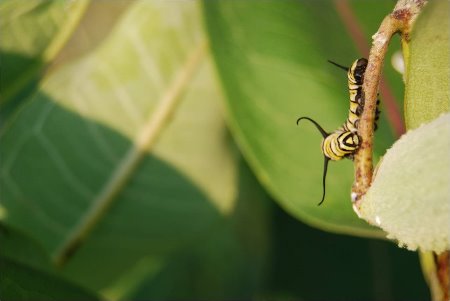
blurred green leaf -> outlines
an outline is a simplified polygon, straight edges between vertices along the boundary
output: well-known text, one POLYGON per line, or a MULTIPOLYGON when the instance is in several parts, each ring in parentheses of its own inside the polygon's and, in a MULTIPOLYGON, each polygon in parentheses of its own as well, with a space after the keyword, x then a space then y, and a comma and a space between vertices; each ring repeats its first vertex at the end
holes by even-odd
MULTIPOLYGON (((393 9, 396 2, 391 0, 375 1, 368 1, 352 0, 350 3, 354 14, 365 36, 368 49, 371 45, 372 37, 378 30, 382 21, 393 9)), ((400 114, 398 118, 402 119, 404 116, 403 112, 404 102, 404 88, 403 75, 393 67, 393 60, 395 55, 401 56, 401 44, 399 35, 394 35, 391 40, 385 58, 385 62, 383 68, 383 77, 386 86, 392 94, 393 100, 400 114)), ((397 134, 394 130, 394 128, 390 121, 387 110, 388 106, 384 98, 384 94, 380 91, 379 97, 381 101, 379 107, 381 111, 380 118, 378 125, 379 130, 376 133, 374 148, 375 148, 375 160, 380 155, 384 154, 385 150, 390 147, 396 138, 397 134), (391 132, 384 130, 384 127, 391 128, 391 132)))
POLYGON ((2 63, 2 73, 6 75, 0 78, 1 99, 0 103, 3 121, 16 105, 16 101, 20 101, 29 94, 37 82, 43 70, 56 56, 70 36, 84 12, 88 2, 84 0, 78 1, 63 1, 35 0, 23 1, 5 0, 0 3, 0 35, 2 39, 0 46, 0 59, 2 63))
POLYGON ((411 41, 406 52, 406 80, 405 107, 406 125, 408 129, 413 129, 434 119, 442 113, 449 111, 450 95, 449 75, 450 71, 449 44, 449 1, 437 0, 439 1, 430 1, 416 21, 411 36, 411 41))
POLYGON ((341 235, 336 235, 309 227, 290 216, 276 207, 274 214, 272 262, 267 274, 268 278, 262 294, 258 295, 254 300, 275 300, 279 301, 300 300, 429 300, 429 292, 417 261, 417 253, 399 248, 390 241, 367 239, 341 235))
POLYGON ((239 175, 240 194, 236 208, 232 214, 217 225, 200 241, 194 243, 190 249, 179 252, 168 259, 168 264, 156 274, 152 274, 145 282, 141 284, 136 292, 124 299, 139 300, 147 299, 156 300, 180 300, 193 299, 210 300, 249 299, 255 296, 255 292, 264 290, 269 250, 271 228, 268 223, 270 205, 267 198, 245 164, 241 164, 239 175))
POLYGON ((140 1, 132 4, 103 43, 90 54, 57 70, 48 77, 2 134, 1 154, 2 158, 1 177, 2 220, 38 240, 55 259, 60 255, 60 248, 95 206, 104 199, 104 191, 114 191, 110 208, 95 223, 94 231, 79 245, 73 245, 75 252, 62 272, 69 278, 94 290, 110 288, 122 274, 131 269, 142 258, 150 256, 157 262, 169 254, 184 248, 210 231, 235 209, 240 192, 237 162, 239 156, 228 135, 218 101, 221 95, 214 78, 208 56, 204 56, 196 73, 187 79, 185 92, 173 118, 161 132, 158 142, 151 150, 140 153, 138 162, 134 165, 128 163, 129 154, 134 151, 144 129, 158 116, 153 116, 163 101, 172 93, 175 79, 183 72, 188 58, 203 42, 197 2, 158 2, 140 1), (111 187, 116 175, 126 176, 123 187, 111 187))
POLYGON ((37 242, 26 235, 10 227, 0 224, 0 257, 9 258, 14 261, 20 263, 42 270, 51 271, 52 269, 50 259, 48 255, 42 247, 37 242))
POLYGON ((50 66, 49 72, 53 71, 61 66, 90 52, 103 43, 120 20, 122 16, 133 3, 134 1, 121 0, 117 1, 108 1, 106 6, 104 1, 89 1, 89 4, 85 12, 78 25, 71 34, 70 38, 61 50, 50 66))
MULTIPOLYGON (((230 125, 241 149, 260 180, 287 211, 311 225, 331 231, 356 235, 379 236, 380 232, 357 218, 351 208, 350 194, 353 172, 351 161, 347 160, 337 163, 331 163, 328 176, 326 202, 317 208, 322 192, 321 184, 323 159, 320 149, 321 136, 313 126, 305 122, 298 127, 295 123, 299 116, 308 116, 318 121, 326 130, 331 131, 341 125, 347 116, 348 106, 347 80, 345 72, 327 63, 327 58, 348 66, 358 57, 346 31, 331 2, 325 1, 204 1, 204 16, 215 60, 227 97, 227 106, 230 125)), ((389 128, 384 126, 377 134, 392 139, 389 128)))
POLYGON ((14 301, 23 300, 50 301, 48 300, 99 300, 96 296, 78 287, 59 278, 55 275, 40 271, 25 265, 13 261, 0 256, 0 298, 5 301, 14 300, 14 301))

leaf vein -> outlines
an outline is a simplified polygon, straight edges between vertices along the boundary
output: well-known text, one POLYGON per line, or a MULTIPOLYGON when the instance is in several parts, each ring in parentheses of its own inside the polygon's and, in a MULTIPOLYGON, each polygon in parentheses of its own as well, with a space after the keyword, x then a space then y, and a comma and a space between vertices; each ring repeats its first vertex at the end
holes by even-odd
POLYGON ((91 206, 76 224, 62 243, 55 251, 52 255, 53 262, 59 266, 63 265, 69 258, 80 244, 90 233, 96 225, 102 218, 132 176, 136 168, 156 141, 159 136, 168 123, 178 104, 184 90, 192 79, 202 60, 205 55, 207 43, 203 40, 191 53, 176 75, 174 80, 158 103, 158 106, 141 129, 133 144, 120 162, 111 176, 97 195, 93 201, 91 206))

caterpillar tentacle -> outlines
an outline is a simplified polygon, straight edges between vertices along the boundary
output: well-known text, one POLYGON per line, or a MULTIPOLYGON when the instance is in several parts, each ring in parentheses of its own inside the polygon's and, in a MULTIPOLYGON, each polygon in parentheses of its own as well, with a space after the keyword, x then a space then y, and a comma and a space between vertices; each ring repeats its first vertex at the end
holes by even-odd
MULTIPOLYGON (((322 198, 318 205, 322 204, 325 198, 326 177, 329 160, 336 161, 346 158, 352 159, 359 147, 361 140, 358 134, 359 119, 364 109, 364 100, 362 96, 362 87, 364 80, 365 71, 368 63, 366 58, 360 58, 353 62, 350 68, 341 65, 332 61, 328 60, 332 64, 347 71, 348 87, 350 104, 348 116, 346 120, 342 126, 333 132, 328 133, 314 120, 308 117, 301 117, 297 119, 297 126, 302 119, 308 120, 313 123, 320 132, 324 138, 321 145, 322 152, 324 156, 324 163, 322 183, 323 185, 323 193, 322 198)), ((378 106, 380 101, 378 99, 375 117, 375 121, 374 128, 377 129, 377 123, 380 113, 378 106)))

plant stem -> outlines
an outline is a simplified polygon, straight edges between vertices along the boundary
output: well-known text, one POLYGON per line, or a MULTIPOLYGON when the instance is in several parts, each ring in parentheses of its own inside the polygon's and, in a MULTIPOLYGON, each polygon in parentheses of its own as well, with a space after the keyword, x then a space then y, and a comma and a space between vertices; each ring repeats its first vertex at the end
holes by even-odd
POLYGON ((436 272, 442 294, 442 300, 446 300, 446 301, 450 300, 450 282, 449 278, 450 268, 450 251, 446 251, 438 255, 434 254, 435 262, 437 268, 436 272))
POLYGON ((432 252, 420 252, 420 261, 424 277, 430 289, 431 295, 431 300, 436 301, 445 301, 449 300, 450 296, 449 271, 450 272, 449 268, 450 252, 446 251, 438 255, 432 252))
POLYGON ((398 32, 401 34, 403 42, 409 41, 410 32, 414 22, 427 0, 399 0, 396 5, 392 13, 385 17, 380 26, 378 31, 373 37, 373 42, 369 57, 363 85, 363 97, 365 102, 364 109, 361 116, 359 126, 359 134, 362 142, 358 151, 355 155, 354 161, 355 171, 355 181, 352 188, 352 199, 355 212, 359 215, 360 201, 369 188, 372 182, 373 166, 373 138, 375 111, 377 106, 376 104, 383 63, 390 40, 394 34, 398 32))
MULTIPOLYGON (((354 42, 358 50, 364 57, 368 56, 370 50, 368 46, 368 42, 361 28, 362 28, 351 8, 350 3, 346 0, 334 0, 333 2, 337 12, 345 26, 348 33, 354 42)), ((396 137, 400 137, 405 132, 405 128, 401 113, 394 95, 386 79, 382 77, 380 83, 380 94, 384 105, 387 118, 396 137)))
MULTIPOLYGON (((358 216, 361 204, 364 200, 363 197, 368 190, 372 182, 373 172, 373 135, 377 96, 381 78, 383 64, 389 43, 393 35, 398 32, 401 36, 402 40, 402 45, 407 45, 410 39, 410 34, 414 22, 428 0, 399 0, 396 5, 392 13, 385 17, 373 39, 363 85, 363 98, 365 102, 364 109, 361 116, 358 130, 362 142, 360 147, 354 158, 355 176, 355 180, 352 189, 352 195, 353 207, 358 216)), ((449 250, 441 254, 429 253, 421 253, 422 268, 430 288, 431 293, 433 300, 440 301, 448 301, 450 297, 450 286, 449 282, 450 262, 449 250)))

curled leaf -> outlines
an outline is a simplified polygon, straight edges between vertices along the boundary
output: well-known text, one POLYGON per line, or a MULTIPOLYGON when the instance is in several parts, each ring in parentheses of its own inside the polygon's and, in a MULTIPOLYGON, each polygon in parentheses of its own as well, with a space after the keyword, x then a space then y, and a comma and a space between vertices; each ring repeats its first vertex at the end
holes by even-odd
POLYGON ((429 123, 409 132, 400 138, 386 154, 378 169, 377 175, 362 204, 361 211, 361 216, 372 224, 377 225, 388 233, 388 238, 397 239, 400 246, 405 246, 411 250, 434 251, 438 253, 450 249, 450 230, 449 226, 450 210, 450 191, 449 187, 450 177, 449 169, 450 165, 450 159, 448 155, 450 150, 450 112, 429 123))

